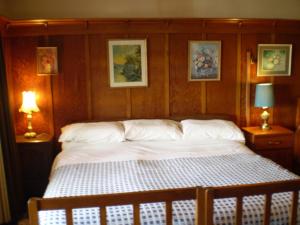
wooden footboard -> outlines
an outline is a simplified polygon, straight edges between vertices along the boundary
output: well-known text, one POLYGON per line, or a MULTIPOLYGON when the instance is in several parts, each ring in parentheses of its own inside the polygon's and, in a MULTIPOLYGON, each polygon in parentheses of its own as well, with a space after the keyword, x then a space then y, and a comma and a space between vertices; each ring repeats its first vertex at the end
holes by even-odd
POLYGON ((31 198, 28 203, 29 217, 30 225, 39 225, 38 216, 38 211, 43 210, 55 210, 64 209, 66 213, 66 225, 73 225, 72 210, 73 209, 93 207, 99 207, 100 213, 101 225, 106 225, 106 207, 110 206, 123 205, 133 205, 133 211, 134 225, 140 225, 140 204, 146 203, 165 202, 166 218, 166 225, 172 225, 172 201, 189 200, 196 198, 196 188, 184 188, 182 189, 174 189, 151 191, 124 193, 111 194, 97 195, 73 197, 53 198, 31 198))
POLYGON ((175 201, 196 199, 196 212, 195 225, 213 225, 213 200, 223 198, 236 198, 236 225, 242 224, 242 219, 243 197, 254 195, 265 195, 265 206, 264 225, 269 224, 270 220, 271 199, 273 193, 284 192, 293 192, 292 203, 290 213, 290 225, 296 225, 298 201, 298 193, 300 189, 300 180, 295 180, 275 182, 255 184, 218 187, 173 189, 152 191, 125 193, 98 195, 73 197, 53 198, 34 198, 30 199, 28 204, 30 225, 39 225, 38 216, 38 211, 43 210, 57 210, 64 209, 66 213, 66 225, 73 225, 72 209, 95 207, 99 207, 101 220, 101 225, 106 225, 106 207, 120 205, 133 205, 134 225, 140 225, 140 204, 146 203, 165 202, 166 218, 166 224, 171 225, 173 220, 172 217, 172 202, 175 201))
POLYGON ((290 221, 290 225, 296 225, 298 203, 300 186, 300 179, 287 181, 265 183, 246 185, 227 186, 219 187, 197 188, 197 197, 196 220, 196 225, 213 225, 213 215, 214 211, 213 204, 214 199, 231 198, 236 198, 236 204, 235 225, 242 225, 243 211, 243 197, 247 196, 260 195, 265 195, 264 216, 264 225, 269 225, 270 221, 272 198, 272 194, 282 192, 292 192, 292 202, 289 217, 290 221))

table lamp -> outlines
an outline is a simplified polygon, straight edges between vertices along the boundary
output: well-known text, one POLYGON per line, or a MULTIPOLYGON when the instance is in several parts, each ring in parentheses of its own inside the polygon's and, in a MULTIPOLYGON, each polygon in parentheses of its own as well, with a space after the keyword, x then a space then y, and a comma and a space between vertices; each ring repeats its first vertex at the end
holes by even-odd
POLYGON ((27 132, 23 135, 27 138, 33 138, 36 136, 36 132, 33 131, 32 126, 32 113, 35 112, 39 112, 39 109, 36 103, 36 97, 34 92, 30 91, 26 91, 22 92, 22 104, 19 110, 21 112, 23 112, 27 114, 27 122, 28 120, 27 127, 27 132))
POLYGON ((274 98, 273 87, 272 83, 258 83, 260 84, 256 84, 255 101, 255 107, 261 107, 263 110, 262 114, 261 112, 261 117, 263 121, 263 125, 262 123, 261 128, 263 130, 268 130, 271 128, 269 124, 268 123, 269 115, 270 115, 268 111, 267 110, 268 108, 273 106, 274 104, 274 98))

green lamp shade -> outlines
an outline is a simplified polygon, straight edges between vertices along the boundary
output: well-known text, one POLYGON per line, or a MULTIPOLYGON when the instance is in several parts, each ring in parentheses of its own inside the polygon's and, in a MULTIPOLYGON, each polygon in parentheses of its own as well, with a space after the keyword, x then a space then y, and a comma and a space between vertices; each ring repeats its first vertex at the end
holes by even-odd
POLYGON ((255 102, 255 106, 258 107, 264 107, 262 108, 272 107, 274 104, 274 98, 273 87, 272 83, 261 83, 256 85, 255 102))

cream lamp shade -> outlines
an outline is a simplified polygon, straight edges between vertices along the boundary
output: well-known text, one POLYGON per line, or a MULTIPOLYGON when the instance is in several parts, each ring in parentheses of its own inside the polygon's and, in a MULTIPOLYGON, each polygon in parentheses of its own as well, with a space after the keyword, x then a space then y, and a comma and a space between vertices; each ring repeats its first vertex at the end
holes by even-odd
POLYGON ((22 104, 19 110, 20 112, 29 113, 35 112, 39 112, 39 109, 36 103, 36 96, 34 92, 30 91, 23 91, 22 94, 22 104))
POLYGON ((22 104, 19 110, 21 112, 23 112, 27 114, 27 122, 28 120, 27 129, 28 129, 26 133, 23 135, 27 138, 32 138, 36 137, 37 133, 33 131, 32 124, 32 113, 35 112, 39 112, 39 109, 36 103, 36 96, 34 92, 30 91, 25 91, 23 92, 22 93, 22 104))

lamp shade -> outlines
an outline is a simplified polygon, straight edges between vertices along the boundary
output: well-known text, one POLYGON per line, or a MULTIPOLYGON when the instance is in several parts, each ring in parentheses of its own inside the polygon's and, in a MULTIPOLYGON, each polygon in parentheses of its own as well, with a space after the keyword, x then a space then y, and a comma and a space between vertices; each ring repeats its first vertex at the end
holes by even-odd
POLYGON ((22 104, 19 110, 21 112, 27 113, 38 112, 39 110, 39 109, 36 103, 36 97, 34 92, 30 91, 25 91, 23 92, 22 93, 22 104))
POLYGON ((255 102, 255 106, 264 108, 271 107, 274 105, 274 98, 273 87, 272 83, 261 83, 256 85, 255 102))

